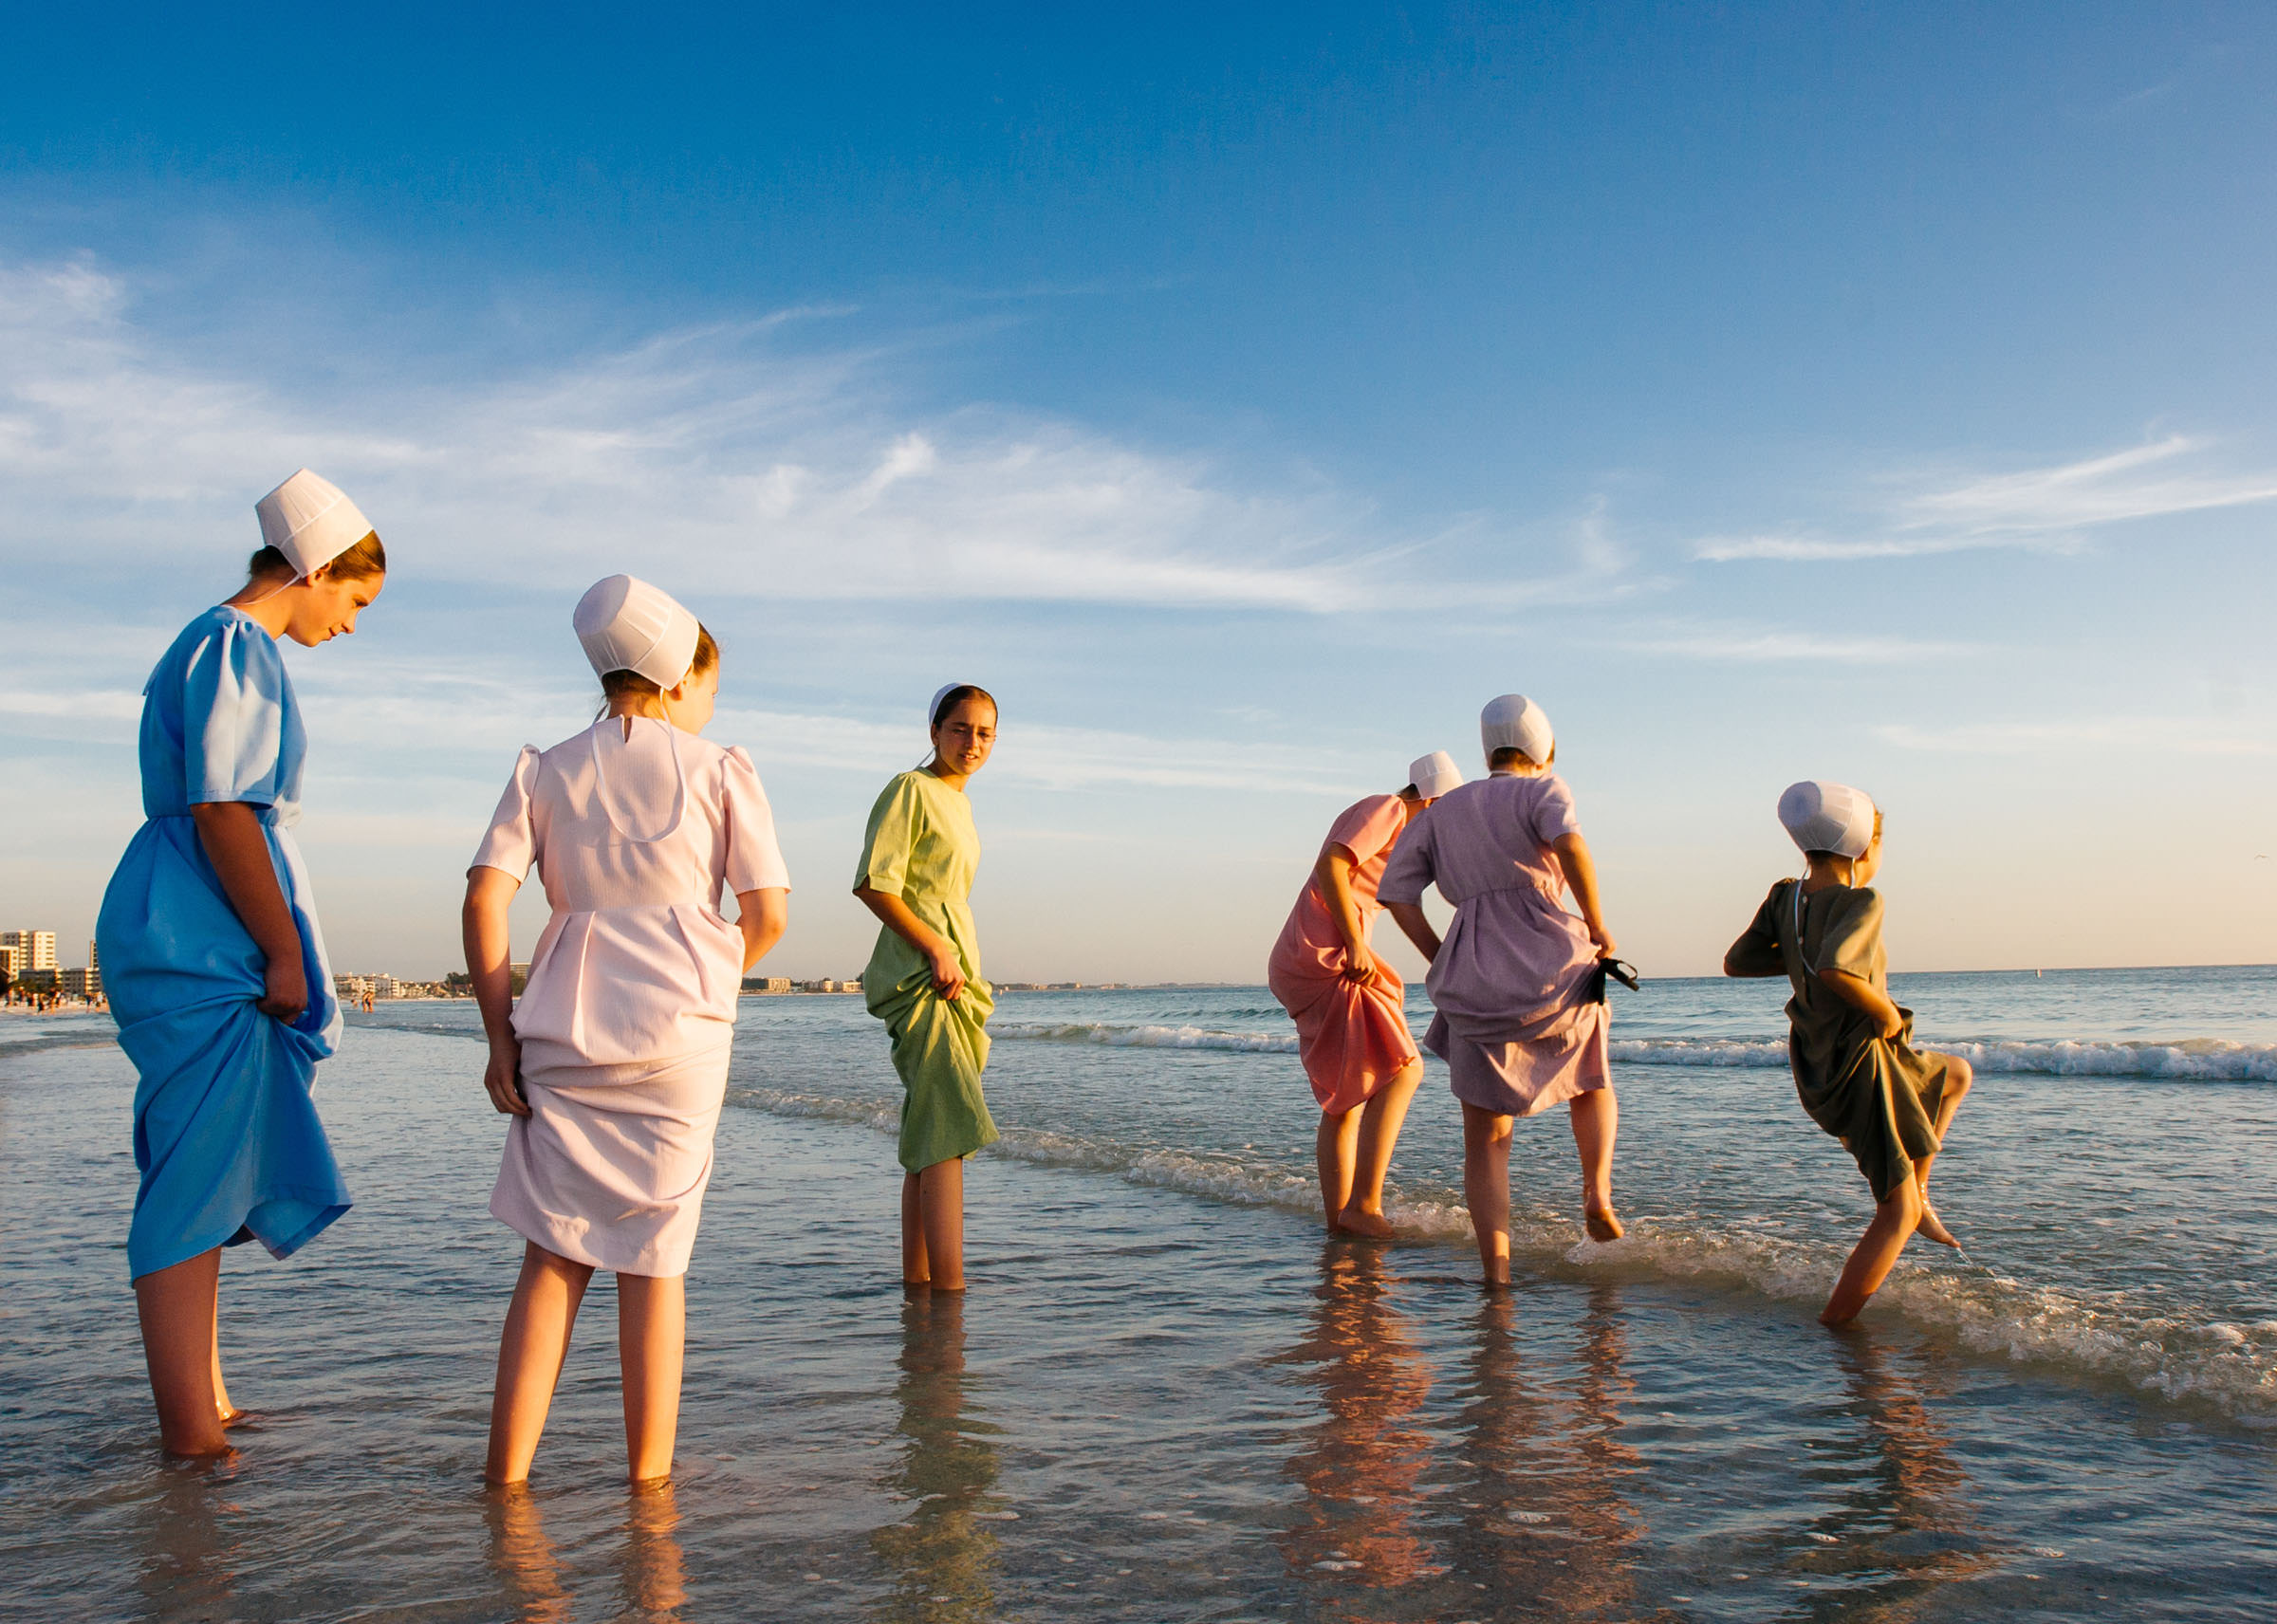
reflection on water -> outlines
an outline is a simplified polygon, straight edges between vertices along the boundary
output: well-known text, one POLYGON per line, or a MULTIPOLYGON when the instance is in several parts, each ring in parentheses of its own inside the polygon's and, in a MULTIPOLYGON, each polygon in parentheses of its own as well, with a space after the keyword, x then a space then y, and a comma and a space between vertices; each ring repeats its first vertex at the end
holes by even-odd
POLYGON ((1399 1584, 1446 1570, 1433 1563, 1427 1532, 1419 1526, 1419 1480, 1430 1462, 1430 1436, 1412 1423, 1431 1393, 1431 1369, 1418 1351, 1412 1320, 1390 1299, 1398 1281, 1385 1248, 1328 1242, 1308 1336, 1281 1358, 1303 1367, 1323 1399, 1324 1415, 1285 1469, 1307 1493, 1295 1523, 1278 1537, 1287 1562, 1300 1576, 1322 1578, 1324 1590, 1343 1592, 1399 1584))
POLYGON ((1576 1356, 1562 1379, 1528 1379, 1518 1333, 1525 1299, 1516 1292, 1485 1296, 1476 1315, 1456 1449, 1464 1475, 1456 1490, 1464 1520, 1456 1539, 1458 1577, 1485 1586, 1500 1611, 1566 1617, 1637 1616, 1635 1571, 1642 1522, 1628 1496, 1641 1482, 1642 1463, 1621 1435, 1633 1384, 1624 1371, 1627 1334, 1617 1286, 1601 1283, 1589 1289, 1587 1309, 1577 1320, 1576 1356))
POLYGON ((505 1582, 507 1594, 524 1624, 561 1624, 571 1617, 572 1604, 554 1548, 545 1532, 537 1501, 525 1486, 488 1490, 486 1508, 490 1562, 505 1582))
POLYGON ((686 1602, 684 1556, 676 1533, 679 1521, 674 1486, 669 1481, 635 1490, 629 1500, 625 1528, 626 1541, 621 1573, 625 1604, 631 1616, 650 1624, 677 1624, 680 1609, 686 1602))
POLYGON ((146 1616, 154 1620, 202 1620, 235 1616, 238 1555, 221 1517, 237 1509, 224 1499, 228 1486, 227 1468, 202 1463, 170 1462, 160 1468, 158 1493, 144 1505, 139 1528, 142 1551, 138 1577, 146 1616))
MULTIPOLYGON (((546 1531, 539 1501, 525 1486, 488 1490, 485 1508, 491 1565, 503 1581, 512 1616, 523 1624, 565 1624, 575 1616, 575 1601, 556 1548, 546 1531)), ((627 1501, 620 1559, 616 1568, 620 1598, 613 1616, 652 1624, 677 1624, 686 1602, 685 1558, 676 1531, 680 1521, 673 1486, 668 1483, 631 1491, 627 1501)))
POLYGON ((1842 1337, 1838 1354, 1857 1418, 1863 1423, 1862 1460, 1841 1509, 1826 1521, 1824 1532, 1839 1541, 1842 1568, 1891 1577, 1880 1585, 1874 1618, 1910 1617, 1946 1584, 1981 1576, 2001 1561, 1988 1547, 1973 1497, 1974 1483, 1953 1450, 1949 1435, 1931 1409, 1931 1399, 1941 1396, 1935 1365, 1919 1356, 1896 1354, 1863 1328, 1842 1337))
POLYGON ((990 1618, 994 1611, 993 1584, 998 1543, 983 1498, 997 1481, 998 1466, 982 1411, 967 1408, 962 1293, 922 1293, 910 1296, 902 1310, 903 1346, 895 1395, 900 1409, 901 1460, 888 1486, 916 1505, 905 1520, 876 1531, 871 1544, 893 1579, 893 1590, 878 1603, 881 1618, 943 1624, 990 1618))

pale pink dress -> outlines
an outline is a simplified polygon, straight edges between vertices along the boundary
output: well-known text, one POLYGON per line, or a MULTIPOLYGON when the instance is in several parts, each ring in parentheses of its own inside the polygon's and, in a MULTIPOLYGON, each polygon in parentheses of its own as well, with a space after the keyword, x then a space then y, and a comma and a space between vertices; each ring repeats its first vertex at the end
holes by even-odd
POLYGON ((538 1246, 577 1262, 635 1275, 676 1276, 686 1272, 709 1180, 741 981, 743 935, 719 911, 722 888, 736 893, 789 886, 767 799, 750 757, 649 718, 636 718, 627 739, 621 719, 607 719, 544 752, 526 747, 473 863, 523 877, 535 862, 553 913, 531 956, 528 984, 512 1013, 531 1116, 512 1118, 491 1209, 497 1218, 538 1246))
MULTIPOLYGON (((1404 985, 1389 965, 1378 959, 1376 979, 1361 987, 1343 978, 1346 950, 1316 872, 1304 887, 1268 960, 1268 987, 1297 1024, 1300 1058, 1323 1112, 1340 1115, 1366 1101, 1398 1071, 1420 1059, 1403 1014, 1404 985)), ((1396 794, 1369 797, 1343 812, 1329 830, 1323 846, 1343 845, 1355 858, 1350 883, 1365 941, 1380 910, 1377 886, 1409 820, 1408 803, 1396 794)))
POLYGON ((1555 773, 1529 777, 1503 773, 1463 784, 1440 798, 1401 841, 1378 889, 1382 901, 1419 904, 1423 891, 1434 883, 1456 912, 1426 981, 1436 1013, 1423 1043, 1449 1064, 1452 1091, 1462 1101, 1502 1115, 1527 1116, 1609 1083, 1606 1007, 1594 997, 1596 951, 1583 921, 1563 900, 1566 883, 1550 844, 1562 835, 1580 832, 1570 790, 1555 773))

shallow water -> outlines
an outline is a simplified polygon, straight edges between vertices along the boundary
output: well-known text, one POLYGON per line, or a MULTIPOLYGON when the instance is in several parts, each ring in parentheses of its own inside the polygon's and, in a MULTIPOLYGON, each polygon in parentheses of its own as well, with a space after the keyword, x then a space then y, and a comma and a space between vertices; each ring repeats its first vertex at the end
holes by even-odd
POLYGON ((1571 1140, 1555 1117, 1520 1127, 1521 1289, 1483 1301, 1454 1207, 1456 1136, 1441 1072, 1426 1080, 1395 1170, 1398 1203, 1421 1238, 1388 1249, 1323 1244, 1309 1210, 1311 1109, 1278 1014, 1258 989, 1006 995, 990 1091, 1008 1143, 971 1170, 972 1294, 963 1308, 905 1305, 894 1278, 893 1073, 858 999, 749 1000, 691 1293, 691 1352, 676 1487, 662 1496, 623 1492, 609 1291, 595 1291, 528 1495, 498 1500, 479 1488, 491 1358, 519 1246, 484 1212, 502 1128, 481 1098, 469 1008, 408 1004, 359 1021, 319 1091, 359 1205, 291 1264, 230 1253, 222 1331, 234 1393, 264 1414, 228 1467, 166 1467, 156 1458, 123 1268, 130 1068, 91 1021, 0 1024, 0 1223, 7 1244, 0 1615, 52 1618, 1596 1618, 2261 1616, 2272 1568, 2270 1209, 2271 970, 1915 978, 1898 988, 1931 1038, 1986 1043, 1991 1061, 1938 1167, 1938 1206, 1990 1275, 1918 1246, 1859 1335, 1829 1338, 1810 1318, 1869 1208, 1861 1180, 1758 1055, 1780 1035, 1776 987, 1660 982, 1620 998, 1621 1197, 1633 1238, 1609 1248, 1580 1241, 1571 1140), (2178 1071, 2168 1051, 2231 1067, 2178 1071))

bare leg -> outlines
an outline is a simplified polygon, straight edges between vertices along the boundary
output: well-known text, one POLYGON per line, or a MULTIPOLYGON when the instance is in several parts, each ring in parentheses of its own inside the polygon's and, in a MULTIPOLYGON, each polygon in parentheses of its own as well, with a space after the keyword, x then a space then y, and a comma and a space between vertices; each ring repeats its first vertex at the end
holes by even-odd
POLYGON ((1909 1179, 1877 1207, 1876 1217, 1850 1256, 1834 1291, 1820 1318, 1822 1323, 1835 1329, 1853 1322, 1886 1279, 1920 1219, 1920 1201, 1917 1187, 1909 1179))
POLYGON ((965 1285, 962 1268, 963 1240, 963 1160, 953 1158, 925 1168, 916 1176, 916 1214, 930 1271, 930 1283, 935 1291, 962 1291, 965 1285))
POLYGON ((492 1484, 509 1485, 526 1481, 564 1363, 577 1314, 593 1271, 591 1267, 556 1255, 533 1243, 527 1243, 523 1265, 501 1338, 485 1476, 492 1484))
POLYGON ((1615 1213, 1612 1197, 1612 1164, 1619 1119, 1618 1102, 1612 1085, 1584 1092, 1571 1100, 1570 1116, 1583 1173, 1585 1229, 1592 1240, 1602 1243, 1620 1239, 1625 1232, 1615 1213))
POLYGON ((1397 1233, 1382 1212, 1382 1186, 1408 1108, 1422 1079, 1423 1064, 1418 1059, 1396 1073, 1362 1107, 1348 1199, 1336 1219, 1338 1227, 1378 1238, 1388 1238, 1397 1233))
POLYGON ((685 1276, 655 1277, 620 1273, 618 1277, 621 1382, 631 1481, 638 1486, 670 1479, 683 1370, 685 1318, 685 1276))
MULTIPOLYGON (((1966 1061, 1954 1056, 1942 1056, 1949 1063, 1948 1084, 1941 1098, 1939 1109, 1933 1125, 1941 1142, 1949 1128, 1960 1103, 1972 1086, 1972 1070, 1966 1061)), ((1958 1242, 1946 1227, 1929 1204, 1927 1190, 1931 1168, 1936 1156, 1935 1153, 1915 1162, 1914 1183, 1920 1196, 1922 1209, 1917 1231, 1926 1238, 1945 1246, 1958 1247, 1958 1242)))
POLYGON ((1316 1133, 1316 1163, 1322 1192, 1325 1224, 1331 1234, 1340 1228, 1339 1217, 1348 1205, 1352 1192, 1357 1142, 1363 1107, 1356 1107, 1340 1114, 1323 1112, 1316 1133))
POLYGON ((214 1403, 218 1417, 225 1429, 246 1418, 247 1412, 235 1407, 229 1398, 218 1353, 218 1260, 216 1260, 217 1278, 214 1298, 215 1316, 213 1336, 212 1378, 214 1403))
POLYGON ((1510 1235, 1508 1165, 1514 1119, 1467 1103, 1463 1107, 1465 1140, 1464 1185, 1486 1283, 1490 1286, 1507 1286, 1509 1280, 1510 1235))
POLYGON ((148 1373, 159 1418, 162 1446, 170 1455, 210 1457, 230 1453, 216 1402, 218 1366, 213 1340, 217 1311, 219 1248, 214 1248, 179 1264, 138 1278, 134 1283, 148 1373))
POLYGON ((930 1261, 920 1213, 918 1174, 905 1172, 901 1193, 900 1209, 903 1283, 905 1286, 928 1285, 931 1280, 930 1261))

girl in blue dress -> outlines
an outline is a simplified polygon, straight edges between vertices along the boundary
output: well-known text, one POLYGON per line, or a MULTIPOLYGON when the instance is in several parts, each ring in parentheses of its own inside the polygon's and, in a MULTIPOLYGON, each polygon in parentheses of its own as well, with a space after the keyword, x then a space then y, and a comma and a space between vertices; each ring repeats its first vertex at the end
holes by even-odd
POLYGON ((315 1063, 333 1053, 341 1022, 307 877, 290 827, 298 821, 305 734, 277 638, 312 647, 350 632, 384 584, 385 554, 369 523, 335 487, 303 469, 256 505, 265 544, 251 559, 245 589, 189 624, 157 664, 145 687, 139 749, 146 817, 107 888, 97 925, 98 949, 121 1046, 140 1076, 134 1104, 134 1147, 140 1181, 127 1244, 146 1358, 166 1450, 186 1456, 227 1453, 223 1428, 237 1418, 222 1378, 215 1338, 219 1248, 256 1239, 276 1258, 287 1257, 346 1210, 350 1200, 309 1097, 315 1063))

